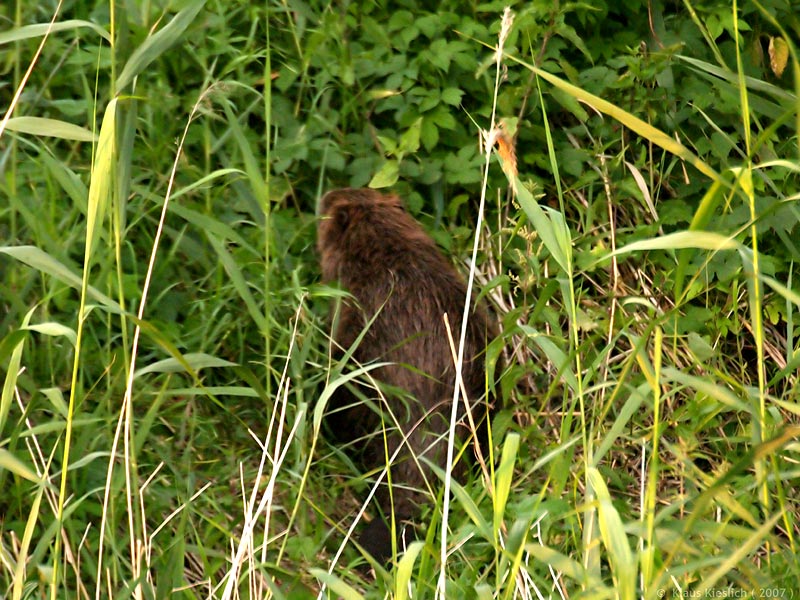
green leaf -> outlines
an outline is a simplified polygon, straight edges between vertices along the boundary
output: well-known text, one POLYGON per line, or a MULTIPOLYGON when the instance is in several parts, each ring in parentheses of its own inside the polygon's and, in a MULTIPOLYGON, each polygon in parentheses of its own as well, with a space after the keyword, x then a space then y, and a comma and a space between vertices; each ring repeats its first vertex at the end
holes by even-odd
MULTIPOLYGON (((214 234, 217 238, 235 243, 238 246, 245 249, 254 256, 259 256, 260 252, 255 248, 239 233, 229 225, 217 218, 209 216, 177 203, 172 203, 169 208, 172 213, 182 218, 187 222, 201 231, 206 231, 214 234)), ((172 200, 177 196, 173 195, 172 200)))
POLYGON ((84 128, 64 121, 47 118, 27 116, 11 118, 7 123, 6 128, 10 131, 14 131, 27 134, 77 141, 82 141, 91 142, 96 140, 96 136, 90 131, 84 128))
POLYGON ((727 386, 705 378, 686 373, 680 369, 669 367, 665 367, 662 371, 663 383, 675 382, 681 385, 690 387, 727 406, 731 409, 744 414, 752 413, 752 407, 738 398, 734 392, 727 386))
POLYGON ((459 105, 464 92, 458 88, 450 87, 443 90, 441 94, 441 100, 447 104, 455 106, 459 105))
POLYGON ((397 154, 398 150, 398 143, 395 141, 394 132, 391 136, 387 135, 378 135, 376 136, 380 144, 383 149, 385 155, 390 156, 397 154))
POLYGON ((399 149, 400 154, 397 158, 401 159, 406 154, 410 154, 415 152, 419 149, 420 133, 422 125, 422 117, 418 117, 414 122, 402 135, 400 140, 399 149))
POLYGON ((373 177, 368 184, 370 188, 377 189, 389 187, 395 184, 399 177, 399 163, 395 160, 387 160, 377 173, 373 177))
POLYGON ((257 390, 250 387, 242 386, 206 386, 201 388, 194 387, 190 388, 175 388, 164 392, 165 396, 172 397, 205 396, 232 396, 252 398, 258 398, 263 396, 257 390))
POLYGON ((429 152, 435 148, 439 139, 439 133, 438 128, 432 120, 424 118, 420 134, 420 138, 426 150, 429 152))
POLYGON ((322 425, 324 413, 328 402, 333 396, 337 389, 348 382, 356 379, 362 375, 385 366, 392 363, 379 362, 381 363, 372 363, 341 375, 341 376, 331 379, 322 391, 316 403, 313 415, 312 424, 315 432, 319 431, 322 425))
MULTIPOLYGON (((696 69, 697 72, 705 73, 712 77, 725 81, 734 85, 738 85, 738 77, 735 71, 731 71, 728 67, 723 68, 698 59, 676 53, 675 58, 687 63, 696 69)), ((745 76, 744 81, 748 89, 754 91, 763 92, 782 101, 784 106, 790 106, 797 102, 796 97, 793 93, 778 86, 763 80, 750 76, 745 76)))
POLYGON ((645 382, 632 391, 620 410, 612 425, 607 431, 592 457, 592 461, 594 465, 599 464, 603 458, 614 445, 620 437, 624 436, 626 430, 630 428, 629 424, 635 415, 639 414, 639 410, 642 404, 647 400, 650 389, 649 384, 645 382))
POLYGON ((428 118, 430 118, 441 128, 450 130, 455 128, 457 124, 456 120, 444 106, 440 105, 438 108, 428 113, 428 118))
POLYGON ((578 120, 583 123, 589 119, 589 115, 577 99, 565 92, 557 88, 553 88, 551 95, 560 105, 571 113, 578 120))
POLYGON ((86 212, 88 193, 88 189, 78 175, 65 164, 61 161, 57 160, 50 154, 50 150, 43 146, 40 150, 39 157, 49 172, 67 194, 74 204, 84 213, 86 212))

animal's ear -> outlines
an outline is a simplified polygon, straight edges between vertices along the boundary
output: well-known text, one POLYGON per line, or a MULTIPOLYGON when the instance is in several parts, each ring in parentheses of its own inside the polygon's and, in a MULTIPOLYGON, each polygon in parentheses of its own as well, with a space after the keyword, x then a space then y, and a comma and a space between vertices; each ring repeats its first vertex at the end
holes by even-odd
POLYGON ((322 196, 318 204, 318 215, 327 215, 332 217, 336 211, 338 206, 341 205, 342 201, 347 199, 349 190, 345 189, 335 189, 329 191, 322 196))
POLYGON ((342 205, 336 208, 334 217, 339 228, 343 231, 347 228, 350 222, 350 212, 347 206, 342 205))

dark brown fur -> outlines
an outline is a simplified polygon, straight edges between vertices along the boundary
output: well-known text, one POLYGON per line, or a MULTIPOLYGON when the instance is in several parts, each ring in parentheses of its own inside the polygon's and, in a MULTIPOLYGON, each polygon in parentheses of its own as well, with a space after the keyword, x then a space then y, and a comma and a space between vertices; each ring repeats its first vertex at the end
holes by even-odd
MULTIPOLYGON (((444 469, 446 461, 446 443, 455 377, 454 363, 443 318, 446 312, 456 346, 459 338, 467 286, 422 227, 405 211, 399 197, 365 189, 345 189, 328 192, 321 201, 318 242, 323 278, 326 282, 338 281, 354 298, 343 301, 334 328, 335 355, 339 357, 352 346, 371 319, 375 318, 352 355, 359 365, 376 361, 393 363, 370 372, 379 381, 408 394, 387 392, 383 415, 392 414, 403 430, 392 429, 393 418, 385 416, 389 457, 403 442, 403 433, 409 440, 392 465, 392 497, 385 486, 377 496, 384 514, 389 516, 392 506, 398 523, 414 516, 428 486, 437 480, 419 458, 424 457, 444 469)), ((331 428, 341 441, 359 440, 366 469, 384 467, 386 454, 380 415, 341 388, 329 406, 331 428)), ((476 422, 484 420, 486 403, 475 406, 485 395, 485 375, 483 353, 493 330, 483 308, 474 308, 468 322, 462 375, 467 397, 471 401, 476 422)), ((377 559, 384 560, 391 555, 391 539, 382 520, 369 526, 360 541, 377 559)))

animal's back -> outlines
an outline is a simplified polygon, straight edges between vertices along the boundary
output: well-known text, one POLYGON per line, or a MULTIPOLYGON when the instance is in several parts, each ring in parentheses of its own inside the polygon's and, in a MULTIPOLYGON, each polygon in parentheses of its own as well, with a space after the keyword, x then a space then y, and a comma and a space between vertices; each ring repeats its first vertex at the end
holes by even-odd
MULTIPOLYGON (((454 359, 449 335, 457 347, 467 286, 422 227, 405 211, 399 199, 370 190, 343 189, 330 192, 322 199, 318 243, 324 280, 338 281, 355 299, 342 305, 333 338, 342 351, 348 349, 371 321, 353 356, 360 364, 376 361, 393 363, 373 372, 377 380, 407 392, 411 399, 388 396, 386 407, 402 429, 387 432, 387 447, 390 455, 406 440, 406 448, 399 453, 399 460, 392 466, 393 504, 385 490, 379 497, 385 513, 393 508, 399 520, 413 516, 431 474, 418 457, 423 456, 444 469, 447 432, 455 377, 454 359), (450 324, 450 335, 444 324, 445 313, 450 324)), ((331 405, 339 411, 336 427, 357 436, 365 436, 365 463, 370 470, 386 463, 380 416, 348 394, 341 394, 331 405)), ((485 382, 482 354, 493 331, 482 307, 470 310, 462 375, 468 398, 473 402, 483 397, 485 382)), ((393 418, 383 420, 390 427, 393 418)))

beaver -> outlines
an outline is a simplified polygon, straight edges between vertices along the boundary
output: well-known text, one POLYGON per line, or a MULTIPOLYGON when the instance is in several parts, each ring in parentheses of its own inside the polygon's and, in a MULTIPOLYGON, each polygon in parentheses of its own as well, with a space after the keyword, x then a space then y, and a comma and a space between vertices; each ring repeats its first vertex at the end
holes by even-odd
MULTIPOLYGON (((453 339, 458 343, 466 291, 466 283, 419 223, 406 212, 400 197, 368 189, 341 189, 328 192, 321 200, 317 242, 324 282, 338 282, 350 296, 332 310, 332 354, 339 359, 357 343, 351 354, 356 364, 383 363, 369 373, 382 385, 380 395, 375 390, 338 388, 327 408, 326 423, 337 440, 359 455, 366 470, 384 468, 387 458, 397 454, 390 471, 391 488, 381 485, 376 496, 384 516, 393 514, 396 524, 412 521, 436 478, 421 457, 444 469, 455 376, 454 360, 443 316, 447 314, 453 339)), ((485 429, 494 398, 487 398, 483 352, 496 333, 484 307, 473 304, 467 324, 462 373, 463 389, 472 407, 473 419, 485 429)), ((374 518, 359 537, 360 544, 379 562, 388 563, 392 556, 392 538, 385 520, 374 518)), ((484 445, 488 437, 485 430, 478 436, 484 445)), ((462 475, 464 466, 456 466, 455 477, 462 475)), ((458 414, 461 421, 466 415, 462 406, 458 414)))

